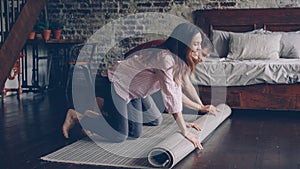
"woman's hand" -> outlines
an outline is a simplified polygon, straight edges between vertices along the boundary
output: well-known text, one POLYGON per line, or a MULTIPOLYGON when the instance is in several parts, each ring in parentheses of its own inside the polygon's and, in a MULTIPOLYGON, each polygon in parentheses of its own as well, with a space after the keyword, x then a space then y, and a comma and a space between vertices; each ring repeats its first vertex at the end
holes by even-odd
POLYGON ((204 105, 200 106, 200 111, 206 113, 210 113, 214 115, 216 115, 219 111, 220 113, 220 110, 214 106, 212 105, 204 105))
MULTIPOLYGON (((185 137, 194 144, 195 147, 201 150, 203 149, 202 145, 199 142, 197 138, 198 138, 197 135, 196 135, 192 133, 187 131, 185 137)), ((201 131, 201 129, 199 125, 195 123, 192 123, 186 122, 186 127, 189 128, 193 128, 197 130, 197 131, 201 131)))
POLYGON ((193 128, 199 131, 201 131, 202 130, 198 124, 194 123, 192 123, 186 122, 186 127, 189 128, 193 128))
POLYGON ((186 131, 186 134, 184 136, 191 142, 192 142, 196 149, 197 148, 201 150, 203 149, 203 147, 198 140, 198 137, 194 134, 188 131, 186 131))
POLYGON ((108 71, 106 70, 102 70, 100 73, 102 77, 108 77, 108 71))
POLYGON ((195 128, 197 130, 201 130, 199 126, 197 124, 191 123, 186 123, 184 120, 183 115, 182 117, 182 112, 177 112, 179 113, 174 113, 172 114, 174 118, 175 119, 178 126, 181 131, 181 132, 183 135, 185 137, 194 144, 195 147, 201 149, 199 150, 203 149, 203 148, 199 141, 198 140, 198 136, 194 134, 187 130, 187 126, 189 126, 195 128))

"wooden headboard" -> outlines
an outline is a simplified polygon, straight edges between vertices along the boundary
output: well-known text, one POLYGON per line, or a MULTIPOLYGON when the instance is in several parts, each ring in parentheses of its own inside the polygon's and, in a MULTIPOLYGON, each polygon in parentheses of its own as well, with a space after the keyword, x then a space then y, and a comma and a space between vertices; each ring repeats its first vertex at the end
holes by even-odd
POLYGON ((300 8, 261 8, 259 9, 224 9, 202 10, 198 10, 193 13, 194 23, 198 26, 203 29, 204 32, 210 35, 213 29, 218 30, 230 31, 237 32, 244 32, 262 28, 266 30, 275 31, 291 31, 300 30, 300 8))

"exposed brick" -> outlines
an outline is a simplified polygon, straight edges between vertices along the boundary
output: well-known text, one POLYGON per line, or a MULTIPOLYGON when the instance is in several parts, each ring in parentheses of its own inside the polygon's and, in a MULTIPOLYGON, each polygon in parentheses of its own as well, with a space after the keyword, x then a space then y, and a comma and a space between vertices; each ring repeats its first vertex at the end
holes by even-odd
POLYGON ((64 4, 56 3, 58 4, 51 4, 51 6, 48 6, 48 11, 55 8, 56 9, 60 9, 64 8, 64 4))
POLYGON ((101 3, 93 3, 89 5, 92 9, 103 8, 103 4, 101 3))
POLYGON ((89 0, 76 0, 77 3, 85 2, 89 2, 89 0))
POLYGON ((123 24, 129 25, 133 25, 137 24, 136 20, 127 20, 123 22, 125 23, 123 24))
POLYGON ((219 3, 217 2, 210 2, 206 4, 208 7, 213 7, 211 8, 219 7, 219 3))
POLYGON ((102 14, 106 12, 106 10, 102 8, 94 8, 96 9, 92 9, 92 13, 97 13, 102 14))
POLYGON ((156 7, 165 7, 170 6, 170 3, 168 2, 157 2, 153 3, 153 6, 156 7))
POLYGON ((122 6, 123 10, 124 8, 128 8, 130 6, 127 4, 122 4, 121 8, 122 6))
POLYGON ((140 25, 135 28, 139 30, 144 30, 144 26, 142 25, 140 25))
POLYGON ((103 7, 106 8, 117 8, 118 7, 118 3, 105 3, 103 7))
POLYGON ((236 2, 222 2, 221 1, 220 6, 225 7, 234 7, 236 4, 236 2))
POLYGON ((177 4, 182 4, 187 0, 175 0, 173 1, 177 4))
POLYGON ((121 3, 126 2, 131 2, 131 0, 114 0, 117 2, 123 2, 121 3))
POLYGON ((60 13, 60 9, 58 8, 52 8, 48 10, 49 14, 50 12, 53 13, 60 13))
POLYGON ((51 0, 52 2, 59 3, 62 1, 60 0, 51 0))
POLYGON ((119 10, 120 15, 126 14, 128 10, 129 9, 123 9, 125 8, 119 10))
POLYGON ((163 12, 163 9, 159 8, 154 9, 156 8, 141 8, 143 9, 138 9, 138 12, 163 12))
POLYGON ((78 6, 81 8, 88 8, 89 6, 90 5, 86 3, 82 3, 78 6))
POLYGON ((144 3, 138 3, 137 6, 140 7, 150 7, 152 4, 150 2, 146 2, 144 3))
POLYGON ((65 8, 68 9, 74 9, 78 8, 78 4, 77 3, 75 4, 65 4, 65 8))
POLYGON ((91 13, 92 10, 90 9, 78 9, 76 12, 83 14, 86 14, 91 13))

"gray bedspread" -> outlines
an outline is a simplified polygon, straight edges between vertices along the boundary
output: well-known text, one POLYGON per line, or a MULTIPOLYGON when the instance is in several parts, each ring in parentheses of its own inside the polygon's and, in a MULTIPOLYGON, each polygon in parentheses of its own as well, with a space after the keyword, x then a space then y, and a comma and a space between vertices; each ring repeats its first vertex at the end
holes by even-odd
POLYGON ((211 58, 197 65, 194 73, 191 78, 192 82, 196 85, 213 86, 243 86, 248 85, 265 83, 272 84, 289 84, 296 83, 300 82, 300 59, 288 59, 266 60, 235 60, 215 58, 211 58))

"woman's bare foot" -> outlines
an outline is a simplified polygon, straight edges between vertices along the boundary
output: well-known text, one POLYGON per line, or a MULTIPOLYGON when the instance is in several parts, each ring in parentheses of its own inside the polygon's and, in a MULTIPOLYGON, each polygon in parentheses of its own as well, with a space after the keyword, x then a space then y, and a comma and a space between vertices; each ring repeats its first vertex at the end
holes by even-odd
POLYGON ((81 115, 74 110, 73 109, 69 109, 66 116, 64 123, 62 127, 62 131, 65 138, 69 138, 69 137, 68 133, 71 128, 80 120, 81 115))
POLYGON ((88 110, 84 112, 84 116, 87 116, 91 118, 99 118, 100 114, 99 116, 99 113, 96 112, 91 110, 88 110))
POLYGON ((83 134, 89 137, 93 136, 92 135, 92 132, 90 130, 82 129, 83 134))
MULTIPOLYGON (((103 110, 104 103, 104 99, 100 97, 96 97, 96 102, 100 110, 103 110)), ((96 108, 96 110, 97 110, 97 109, 96 108)))

